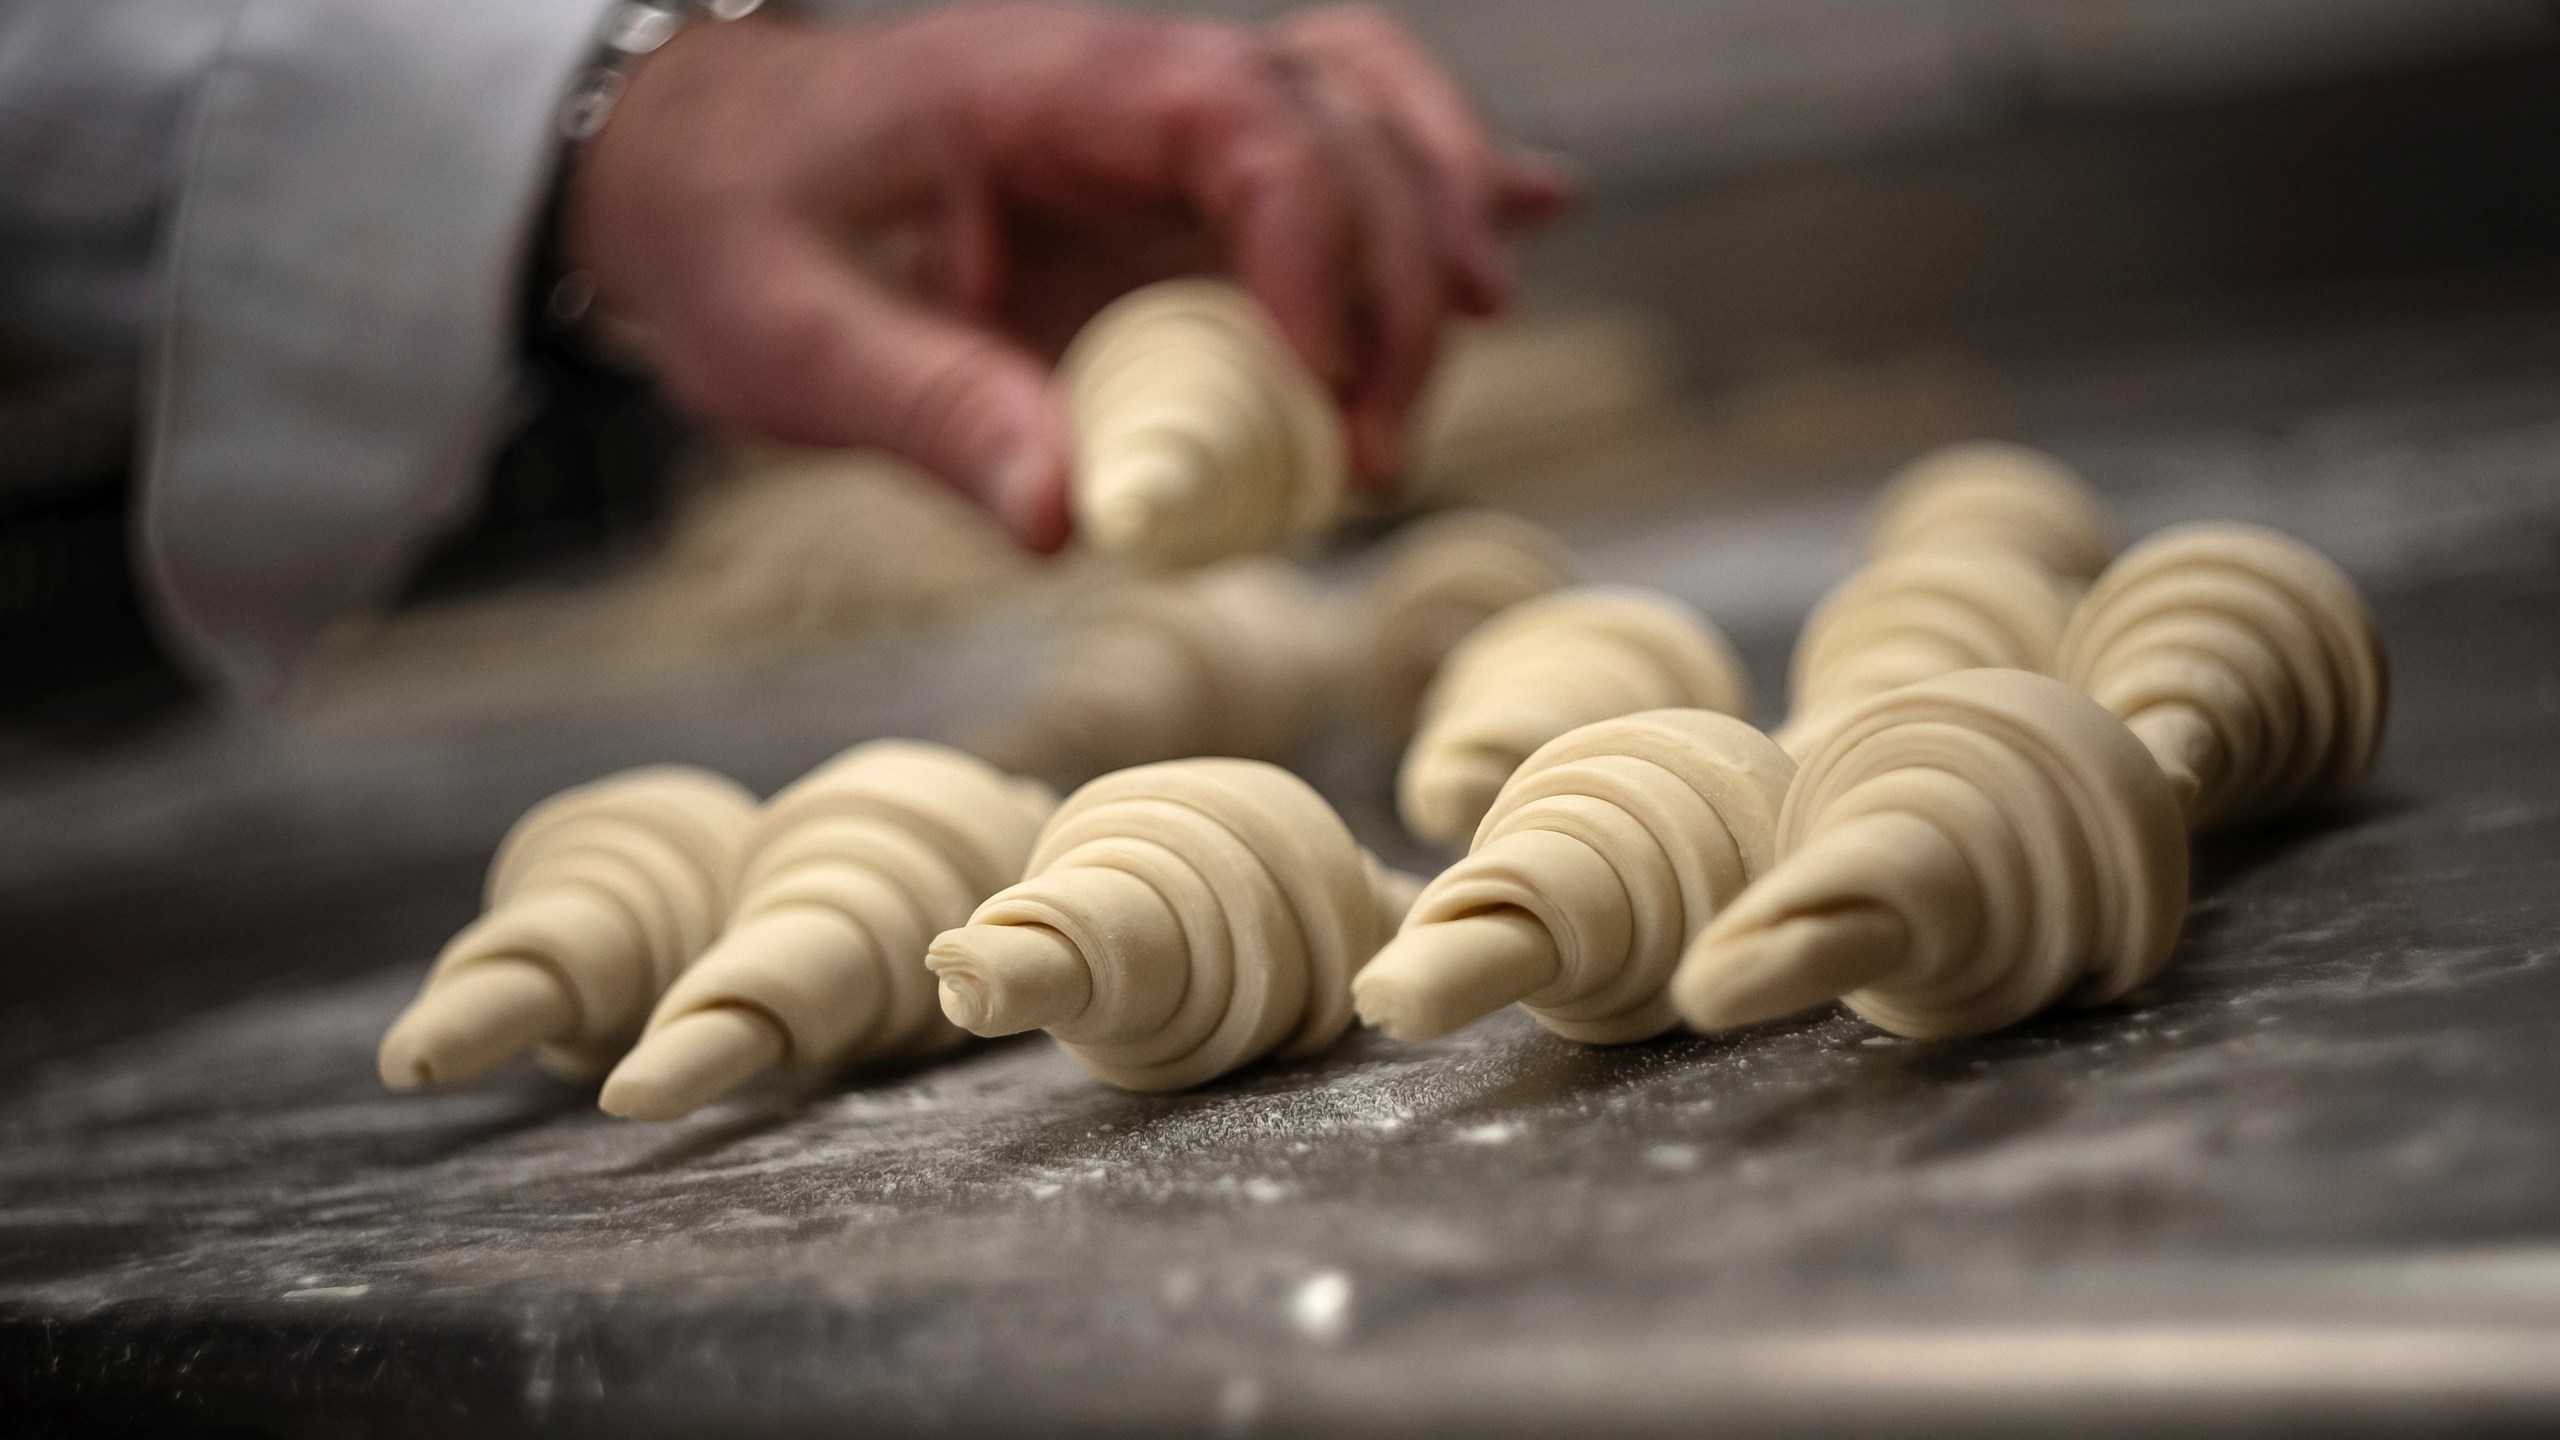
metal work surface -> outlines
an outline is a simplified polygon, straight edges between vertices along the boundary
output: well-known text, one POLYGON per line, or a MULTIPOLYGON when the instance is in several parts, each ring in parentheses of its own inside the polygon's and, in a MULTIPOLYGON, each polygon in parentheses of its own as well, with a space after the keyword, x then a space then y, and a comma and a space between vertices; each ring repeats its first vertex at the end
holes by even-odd
MULTIPOLYGON (((2370 589, 2395 662, 2396 708, 2380 776, 2352 812, 2207 845, 2179 960, 2132 1002, 1966 1042, 1907 1043, 1835 1014, 1727 1037, 1584 1050, 1508 1015, 1418 1050, 1356 1035, 1320 1058, 1169 1097, 1108 1092, 1037 1036, 804 1094, 765 1089, 668 1127, 621 1124, 528 1067, 425 1098, 382 1093, 371 1050, 440 939, 471 913, 478 868, 505 821, 548 787, 642 758, 697 757, 767 787, 862 733, 950 734, 1019 667, 999 625, 750 678, 329 745, 186 731, 126 755, 26 766, 0 800, 0 945, 21 988, 0 1005, 0 1391, 19 1420, 78 1433, 199 1425, 229 1433, 881 1433, 1126 1427, 1250 1434, 1879 1430, 1965 1434, 2068 1417, 2075 1432, 2219 1424, 2315 1431, 2560 1423, 2560 886, 2560 317, 2546 314, 2198 345, 2046 374, 2018 401, 2026 432, 2088 468, 2137 528, 2214 513, 2272 520, 2337 553, 2370 589)), ((1729 620, 1771 698, 1795 618, 1848 559, 1860 491, 1671 499, 1569 530, 1595 572, 1671 585, 1729 620)), ((1386 757, 1339 737, 1311 768, 1382 844, 1386 757)))

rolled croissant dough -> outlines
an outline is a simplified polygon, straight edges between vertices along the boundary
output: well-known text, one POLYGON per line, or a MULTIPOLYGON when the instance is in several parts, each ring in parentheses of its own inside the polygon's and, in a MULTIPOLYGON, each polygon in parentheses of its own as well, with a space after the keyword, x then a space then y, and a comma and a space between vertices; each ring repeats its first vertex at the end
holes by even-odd
POLYGON ((1628 588, 1583 587, 1558 592, 1515 606, 1470 634, 1447 659, 1425 696, 1420 727, 1406 754, 1399 778, 1399 805, 1407 827, 1427 840, 1446 845, 1461 843, 1476 827, 1505 780, 1538 746, 1586 723, 1657 708, 1701 708, 1729 714, 1749 713, 1748 680, 1728 640, 1692 608, 1661 593, 1628 588))
POLYGON ((1779 812, 1795 766, 1772 741, 1742 721, 1702 709, 1646 711, 1579 727, 1541 747, 1512 775, 1479 828, 1472 852, 1425 886, 1398 935, 1354 982, 1361 1016, 1398 1039, 1427 1040, 1516 1001, 1557 1034, 1596 1044, 1647 1039, 1679 1024, 1666 987, 1689 938, 1772 862, 1779 812))
POLYGON ((1342 666, 1347 624, 1340 605, 1284 561, 1247 555, 1169 579, 1124 581, 1099 594, 1069 633, 1040 689, 1018 714, 972 741, 972 748, 1003 768, 1071 784, 1135 764, 1200 755, 1277 759, 1296 746, 1326 706, 1342 666))
POLYGON ((2014 670, 1969 670, 1924 681, 1864 701, 1805 758, 1779 821, 1778 864, 1703 929, 1673 982, 1674 1001, 1694 1026, 1711 1030, 1780 1016, 1836 995, 1881 1028, 1916 1037, 1967 1034, 2007 1026, 2070 994, 2093 1002, 2121 996, 2165 964, 2183 918, 2187 880, 2187 839, 2175 798, 2147 750, 2105 709, 2059 681, 2014 670))
POLYGON ((472 1078, 530 1045, 549 1069, 579 1079, 602 1072, 636 1036, 651 1004, 714 937, 725 913, 755 807, 753 796, 723 777, 692 767, 665 765, 627 771, 556 794, 527 812, 503 838, 489 871, 484 914, 444 947, 417 998, 385 1035, 379 1058, 383 1079, 395 1088, 472 1078))
POLYGON ((675 1118, 770 1064, 818 1070, 929 1053, 960 1041, 962 1033, 944 1021, 923 959, 928 942, 1017 875, 1056 800, 1044 785, 1011 777, 960 751, 913 741, 883 740, 854 747, 776 795, 757 817, 743 857, 737 902, 717 943, 674 983, 649 1017, 646 1033, 607 1082, 605 1108, 645 1120, 675 1118))
POLYGON ((1021 882, 989 898, 962 927, 935 940, 928 963, 941 981, 943 1010, 959 1024, 986 1035, 1047 1028, 1099 1078, 1128 1089, 1163 1090, 1198 1084, 1267 1056, 1298 1058, 1331 1044, 1351 1020, 1350 979, 1390 933, 1412 896, 1410 882, 1381 868, 1312 788, 1276 766, 1250 760, 1203 758, 1148 765, 1105 776, 1072 794, 1044 829, 1021 882))
POLYGON ((1080 333, 1061 363, 1061 378, 1076 439, 1075 507, 1080 531, 1095 548, 1154 566, 1181 567, 1282 545, 1325 528, 1340 515, 1347 489, 1347 451, 1337 404, 1300 361, 1260 304, 1228 281, 1186 278, 1145 287, 1108 306, 1080 333))
POLYGON ((1426 688, 1445 659, 1467 635, 1500 612, 1573 583, 1573 563, 1563 544, 1541 527, 1496 510, 1451 511, 1414 523, 1391 541, 1376 573, 1364 589, 1353 653, 1356 673, 1347 687, 1360 694, 1371 714, 1399 741, 1410 738, 1426 688))
POLYGON ((2107 563, 2109 521, 2093 492, 2064 465, 2026 447, 1993 441, 1947 447, 1917 461, 1888 483, 1868 526, 1868 563, 1829 593, 1808 618, 1790 666, 1790 720, 1776 735, 1791 754, 1803 757, 1847 706, 1898 685, 1971 667, 2011 667, 2049 673, 2061 630, 2084 583, 2107 563))
POLYGON ((2113 525, 2085 481, 2055 459, 2025 445, 1985 441, 1948 446, 1921 458, 1888 482, 1869 525, 1867 550, 1871 559, 1916 552, 1937 553, 1995 550, 2013 553, 2068 581, 2085 582, 2107 566, 2113 552, 2106 536, 2113 525))
POLYGON ((2102 577, 2073 615, 2056 670, 2122 718, 2156 755, 2200 829, 2248 821, 2311 802, 2336 800, 2362 785, 2377 758, 2388 702, 2387 666, 2369 612, 2351 581, 2326 557, 2287 536, 2258 526, 2222 523, 2174 527, 2136 546, 2102 577))
POLYGON ((1838 995, 1882 1027, 1921 1036, 1996 1029, 2064 997, 2101 1002, 2124 994, 2164 963, 2183 914, 2187 827, 2208 827, 2345 795, 2370 774, 2386 718, 2388 672, 2366 608, 2349 579, 2318 552, 2260 526, 2208 524, 2176 527, 2137 546, 2103 574, 2074 613, 2058 650, 2059 681, 2003 670, 1966 671, 1883 693, 1855 705, 1813 741, 1781 821, 1779 864, 1699 935, 1674 982, 1674 998, 1693 1025, 1713 1029, 1775 1017, 1838 995))
POLYGON ((1822 732, 1828 718, 1873 695, 1925 678, 1964 669, 1994 667, 2049 673, 2070 608, 2069 597, 2049 571, 2005 551, 1904 552, 1872 561, 1825 596, 1808 619, 1790 663, 1791 719, 1777 737, 1792 754, 1803 755, 1822 732))

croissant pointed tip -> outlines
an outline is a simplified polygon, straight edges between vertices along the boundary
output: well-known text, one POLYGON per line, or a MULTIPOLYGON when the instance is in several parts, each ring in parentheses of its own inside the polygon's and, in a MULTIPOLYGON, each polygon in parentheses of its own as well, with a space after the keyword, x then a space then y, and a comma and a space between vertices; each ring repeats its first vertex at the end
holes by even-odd
POLYGON ((1145 544, 1202 484, 1196 465, 1161 444, 1121 456, 1109 466, 1107 483, 1096 483, 1084 519, 1094 544, 1105 549, 1126 549, 1145 544))
POLYGON ((935 939, 925 961, 938 979, 943 1013, 953 1024, 980 1036, 998 1036, 1045 1028, 1075 1019, 1091 1001, 1091 971, 1083 954, 1065 934, 1040 924, 979 924, 950 931, 935 939))
POLYGON ((982 979, 970 969, 957 966, 940 977, 938 992, 940 1006, 946 1018, 953 1024, 974 1034, 985 1034, 991 1017, 992 997, 982 979))
POLYGON ((1434 1039, 1456 1027, 1434 1024, 1428 1001, 1398 977, 1365 971, 1353 981, 1352 993, 1355 1012, 1361 1022, 1401 1043, 1418 1044, 1434 1039))
POLYGON ((527 960, 500 958, 467 965, 422 992, 386 1033, 377 1054, 378 1071, 386 1086, 396 1091, 478 1078, 524 1049, 566 1031, 575 1024, 575 1009, 564 986, 548 969, 527 960))
POLYGON ((378 1072, 385 1086, 394 1091, 417 1089, 436 1083, 438 1078, 433 1064, 416 1040, 396 1031, 384 1038, 377 1056, 378 1072))
POLYGON ((1446 921, 1410 925, 1363 968, 1352 984, 1354 1008, 1362 1020, 1398 1042, 1417 1043, 1440 1037, 1536 993, 1554 980, 1559 963, 1555 944, 1543 925, 1522 912, 1498 911, 1446 921))
POLYGON ((599 1096, 599 1107, 609 1114, 644 1122, 679 1119, 782 1060, 787 1045, 775 1021, 757 1011, 733 1005, 722 1005, 681 1016, 648 1033, 609 1075, 599 1096))
POLYGON ((1673 983, 1674 1004, 1692 1027, 1702 1031, 1726 1030, 1782 1019, 1832 1001, 1889 974, 1903 960, 1909 934, 1900 919, 1878 906, 1860 906, 1788 918, 1768 927, 1730 936, 1704 938, 1685 960, 1673 983))

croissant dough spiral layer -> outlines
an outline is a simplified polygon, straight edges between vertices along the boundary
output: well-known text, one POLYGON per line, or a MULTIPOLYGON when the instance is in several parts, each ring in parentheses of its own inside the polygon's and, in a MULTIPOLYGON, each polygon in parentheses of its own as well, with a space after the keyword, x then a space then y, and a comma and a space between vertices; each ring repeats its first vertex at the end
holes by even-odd
POLYGON ((1379 722, 1398 739, 1410 736, 1426 689, 1447 655, 1480 624, 1515 605, 1570 585, 1574 563, 1561 542, 1538 525, 1495 510, 1459 510, 1424 519, 1397 535, 1362 598, 1362 619, 1353 649, 1363 673, 1356 683, 1379 722))
POLYGON ((1472 633, 1451 653, 1424 699, 1420 729, 1406 753, 1399 778, 1399 804, 1406 826, 1433 843, 1457 844, 1472 833, 1502 784, 1530 753, 1561 734, 1596 721, 1653 709, 1694 708, 1746 715, 1750 704, 1748 682, 1731 645, 1712 623, 1667 594, 1630 588, 1581 586, 1516 605, 1472 633))
POLYGON ((1333 399, 1299 360, 1261 305, 1230 282, 1185 278, 1144 287, 1104 309, 1081 331, 1061 363, 1061 379, 1076 437, 1075 503, 1080 530, 1096 548, 1160 567, 1190 566, 1238 553, 1272 549, 1326 527, 1339 515, 1346 493, 1348 466, 1342 423, 1333 399))
MULTIPOLYGON (((1477 989, 1476 1015, 1490 996, 1450 974, 1472 964, 1454 923, 1504 913, 1531 918, 1542 933, 1544 984, 1514 998, 1552 1032, 1588 1043, 1624 1043, 1659 1035, 1680 1023, 1666 990, 1684 948, 1701 927, 1772 863, 1778 820, 1795 765, 1770 739, 1740 720, 1702 709, 1646 711, 1581 727, 1541 747, 1515 772, 1484 819, 1471 853, 1426 885, 1399 933, 1355 985, 1364 1016, 1378 1022, 1398 1001, 1394 986, 1425 993, 1477 989)), ((1423 1004, 1460 1023, 1475 1017, 1423 1004)), ((1426 1038, 1442 1026, 1426 1025, 1405 1038, 1426 1038)))
POLYGON ((544 1066, 570 1079, 592 1076, 610 1065, 637 1034, 650 1005, 713 938, 725 913, 755 806, 754 797, 726 778, 693 767, 666 765, 633 769, 561 792, 530 809, 502 839, 487 877, 484 915, 456 935, 439 955, 418 998, 384 1038, 383 1078, 396 1086, 471 1077, 531 1043, 544 1066), (470 992, 511 983, 512 989, 474 999, 470 992))
POLYGON ((2218 523, 2173 527, 2136 546, 2105 573, 2078 607, 2062 643, 2056 672, 2118 715, 2152 748, 2200 829, 2259 818, 2303 802, 2338 798, 2358 787, 2370 773, 2380 746, 2388 700, 2387 666, 2369 614, 2353 583, 2327 558, 2290 537, 2253 525, 2218 523))
MULTIPOLYGON (((932 1053, 963 1038, 941 1015, 923 958, 930 940, 1016 876, 1055 800, 1043 785, 1010 777, 959 751, 920 742, 883 739, 854 747, 776 795, 758 816, 742 863, 737 902, 722 937, 672 986, 649 1019, 647 1034, 608 1087, 608 1108, 624 1111, 613 1090, 650 1091, 653 1039, 691 1017, 727 1009, 770 1028, 778 1061, 805 1072, 932 1053)), ((640 1118, 671 1118, 710 1096, 690 1092, 641 1100, 640 1118)))
POLYGON ((986 901, 963 927, 935 940, 930 963, 942 982, 944 1010, 984 1034, 1046 1027, 1098 1078, 1132 1090, 1164 1090, 1198 1084, 1267 1056, 1303 1057, 1334 1041, 1351 1020, 1350 978, 1389 935, 1411 893, 1360 847, 1321 796, 1288 772, 1257 761, 1207 757, 1148 765, 1102 777, 1070 795, 1042 833, 1023 880, 986 901))
POLYGON ((2005 442, 1970 442, 1942 448, 1912 463, 1887 484, 1868 529, 1868 554, 1872 558, 1915 552, 2006 551, 2029 560, 2064 579, 2086 581, 2106 566, 2112 554, 2105 512, 2085 482, 2057 460, 2029 447, 2005 442))
POLYGON ((1776 865, 1700 933, 1674 981, 1674 999, 1691 1023, 1708 1030, 1777 1016, 1838 993, 1854 1011, 1888 1031, 1925 1038, 1969 1034, 2005 1027, 2067 996, 2095 1004, 2126 994, 2166 963, 2184 914, 2189 852, 2177 801, 2151 756, 2119 720, 2067 685, 2020 671, 1972 670, 1924 681, 1863 702, 1805 758, 1780 816, 1776 865))

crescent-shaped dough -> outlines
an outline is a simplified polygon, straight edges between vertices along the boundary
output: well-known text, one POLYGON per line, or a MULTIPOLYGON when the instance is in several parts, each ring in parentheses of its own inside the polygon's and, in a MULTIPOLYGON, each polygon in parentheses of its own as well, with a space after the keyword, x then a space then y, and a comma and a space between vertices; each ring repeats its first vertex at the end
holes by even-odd
POLYGON ((1747 715, 1750 704, 1747 677, 1729 642, 1711 622, 1672 596, 1633 588, 1585 587, 1556 592, 1515 606, 1473 632, 1452 652, 1424 698, 1420 729, 1406 753, 1399 778, 1399 806, 1408 829, 1434 843, 1454 845, 1473 832, 1504 782, 1529 754, 1559 735, 1595 721, 1652 709, 1695 708, 1747 715))
POLYGON ((960 751, 914 741, 881 740, 854 747, 776 795, 757 818, 745 850, 736 904, 720 937, 664 994, 641 1040, 607 1081, 601 1104, 613 1113, 641 1119, 676 1119, 770 1065, 814 1072, 932 1053, 964 1038, 943 1020, 924 961, 926 946, 939 931, 962 922, 977 903, 1016 877, 1056 798, 1039 782, 1013 778, 960 751))
POLYGON ((1338 603, 1315 589, 1293 565, 1256 555, 1229 560, 1183 576, 1118 584, 1097 596, 1068 635, 1039 692, 1016 716, 972 741, 971 748, 1006 770, 1070 784, 1132 765, 1204 754, 1277 760, 1298 744, 1321 713, 1340 669, 1345 625, 1338 603))
POLYGON ((2020 444, 1983 441, 1947 446, 1912 463, 1886 485, 1868 529, 1868 554, 1871 559, 1914 552, 1942 553, 1995 549, 2016 554, 2067 580, 2086 582, 2107 565, 2113 552, 2106 537, 2111 524, 2087 482, 2052 457, 2020 444))
POLYGON ((755 808, 753 796, 723 776, 670 764, 630 770, 559 793, 525 813, 502 840, 488 875, 484 914, 444 947, 417 998, 386 1033, 378 1057, 383 1080, 398 1089, 475 1077, 531 1045, 546 1068, 571 1079, 600 1074, 635 1038, 651 1004, 711 942, 724 915, 755 808))
POLYGON ((1458 510, 1430 517, 1405 529, 1388 545, 1382 564, 1360 597, 1361 618, 1353 648, 1360 672, 1353 683, 1382 727, 1400 741, 1411 736, 1425 691, 1448 654, 1471 632, 1501 611, 1572 584, 1574 566, 1569 552, 1552 534, 1528 521, 1494 510, 1458 510))
POLYGON ((1075 506, 1081 532, 1097 549, 1158 567, 1184 567, 1250 551, 1274 549, 1328 527, 1342 511, 1349 461, 1336 402, 1300 361, 1261 305, 1231 282, 1184 278, 1151 285, 1121 298, 1090 321, 1062 358, 1061 379, 1076 440, 1075 506))
POLYGON ((1301 1057, 1328 1046, 1350 1022, 1350 978, 1391 932, 1411 896, 1410 882, 1381 868, 1310 786, 1261 761, 1206 758, 1152 764, 1104 776, 1070 795, 1043 832, 1022 881, 988 899, 962 927, 936 938, 929 958, 947 1015, 967 1030, 990 1035, 1047 1028, 1099 1078, 1126 1089, 1161 1090, 1196 1085, 1267 1056, 1301 1057))
POLYGON ((2009 1025, 2067 996, 2094 1004, 2124 995, 2166 963, 2183 918, 2188 882, 2188 841, 2173 791, 2143 745, 2110 713, 2062 682, 2020 671, 1972 669, 1889 691, 1859 705, 1806 756, 1780 816, 1776 865, 1700 933, 1673 979, 1673 1000, 1692 1025, 1709 1031, 1776 1018, 1837 997, 1880 1028, 1923 1038, 1979 1033, 2009 1025))
POLYGON ((1995 549, 1966 552, 1913 551, 1888 555, 1860 568, 1823 598, 1807 620, 1790 663, 1791 719, 1776 735, 1790 754, 1806 754, 1832 718, 1866 698, 1901 685, 1962 669, 1993 667, 2048 673, 2071 608, 2070 596, 2052 573, 2017 555, 1995 549))
POLYGON ((1592 1043, 1622 1043, 1656 1036, 1680 1023, 1666 990, 1684 947, 1705 923, 1772 863, 1778 817, 1795 765, 1771 740, 1740 720, 1701 709, 1647 711, 1578 728, 1541 747, 1511 776, 1477 832, 1473 851, 1424 887, 1397 936, 1358 977, 1353 990, 1362 1017, 1403 1041, 1430 1039, 1516 1001, 1560 1036, 1592 1043))
POLYGON ((2363 784, 2377 757, 2388 704, 2388 668, 2369 613, 2351 580, 2329 559, 2288 536, 2257 526, 2219 523, 2174 527, 2144 541, 2107 570, 2074 613, 2056 671, 2123 719, 2156 755, 2198 829, 2254 820, 2304 803, 2337 799, 2363 784))

